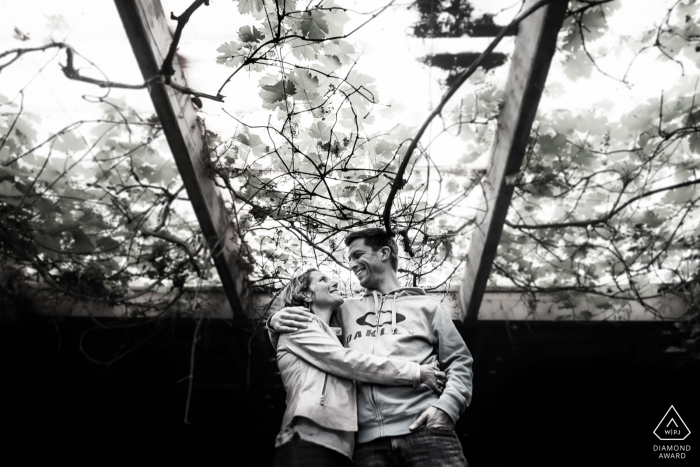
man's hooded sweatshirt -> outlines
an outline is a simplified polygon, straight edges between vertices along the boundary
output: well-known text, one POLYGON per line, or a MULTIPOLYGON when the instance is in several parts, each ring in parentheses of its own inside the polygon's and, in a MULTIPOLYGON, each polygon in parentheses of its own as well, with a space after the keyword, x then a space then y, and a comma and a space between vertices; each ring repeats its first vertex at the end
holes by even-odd
POLYGON ((382 436, 396 436, 410 433, 409 427, 430 405, 442 409, 456 423, 460 415, 471 401, 472 389, 472 357, 449 315, 439 302, 429 296, 420 288, 401 288, 383 295, 375 291, 367 291, 361 299, 347 299, 333 319, 342 326, 342 345, 364 352, 384 357, 405 359, 421 364, 429 364, 439 360, 441 370, 447 373, 447 383, 442 395, 435 394, 426 384, 417 388, 407 387, 393 387, 357 382, 358 406, 358 443, 365 443, 382 436))

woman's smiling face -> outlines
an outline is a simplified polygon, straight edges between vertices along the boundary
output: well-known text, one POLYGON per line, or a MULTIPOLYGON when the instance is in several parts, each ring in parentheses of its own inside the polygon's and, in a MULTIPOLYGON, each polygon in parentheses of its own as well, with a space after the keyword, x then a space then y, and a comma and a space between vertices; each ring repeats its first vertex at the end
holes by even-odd
POLYGON ((312 294, 312 305, 316 307, 328 307, 335 308, 343 303, 344 301, 338 290, 338 282, 319 271, 312 271, 310 279, 309 290, 312 294))

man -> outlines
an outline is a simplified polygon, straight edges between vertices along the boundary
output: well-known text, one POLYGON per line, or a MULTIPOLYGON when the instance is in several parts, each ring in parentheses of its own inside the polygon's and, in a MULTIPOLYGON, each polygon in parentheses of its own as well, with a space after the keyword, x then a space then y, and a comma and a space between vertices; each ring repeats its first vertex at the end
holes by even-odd
MULTIPOLYGON (((428 388, 390 387, 358 382, 358 432, 354 461, 356 466, 467 466, 466 458, 453 428, 459 417, 471 400, 472 388, 471 355, 449 316, 439 302, 427 296, 422 289, 401 287, 397 277, 398 261, 396 242, 383 229, 371 228, 350 233, 345 240, 351 269, 366 290, 362 299, 347 299, 335 316, 342 328, 342 341, 344 345, 364 352, 391 358, 403 358, 420 364, 438 362, 447 375, 447 382, 440 397, 428 388)), ((270 318, 267 326, 278 332, 291 332, 304 327, 311 315, 298 308, 284 308, 270 318)))

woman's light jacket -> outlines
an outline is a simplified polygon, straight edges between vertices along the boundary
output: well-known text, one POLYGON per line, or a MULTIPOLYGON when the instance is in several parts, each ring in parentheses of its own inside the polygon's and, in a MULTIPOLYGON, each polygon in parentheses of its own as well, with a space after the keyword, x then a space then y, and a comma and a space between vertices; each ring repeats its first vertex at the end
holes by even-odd
POLYGON ((343 347, 332 329, 325 323, 315 317, 306 328, 292 333, 278 334, 271 331, 271 339, 277 350, 277 362, 287 394, 286 400, 287 406, 281 426, 286 427, 297 416, 305 417, 326 428, 345 431, 357 431, 357 406, 354 380, 385 385, 400 386, 411 385, 417 388, 420 384, 420 365, 414 362, 380 357, 343 347))

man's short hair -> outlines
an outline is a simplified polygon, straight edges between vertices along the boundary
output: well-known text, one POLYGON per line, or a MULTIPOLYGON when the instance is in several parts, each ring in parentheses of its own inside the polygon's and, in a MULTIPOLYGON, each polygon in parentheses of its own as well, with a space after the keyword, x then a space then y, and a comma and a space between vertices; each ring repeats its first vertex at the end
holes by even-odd
POLYGON ((310 308, 310 304, 313 298, 313 294, 309 289, 311 281, 311 273, 318 270, 313 268, 306 271, 300 275, 292 278, 283 291, 283 307, 298 306, 302 306, 310 308))
POLYGON ((390 247, 390 263, 394 271, 398 271, 398 246, 392 235, 388 235, 384 229, 380 228, 368 228, 352 232, 345 237, 344 242, 347 247, 356 239, 364 239, 366 244, 371 247, 374 252, 383 247, 390 247))

